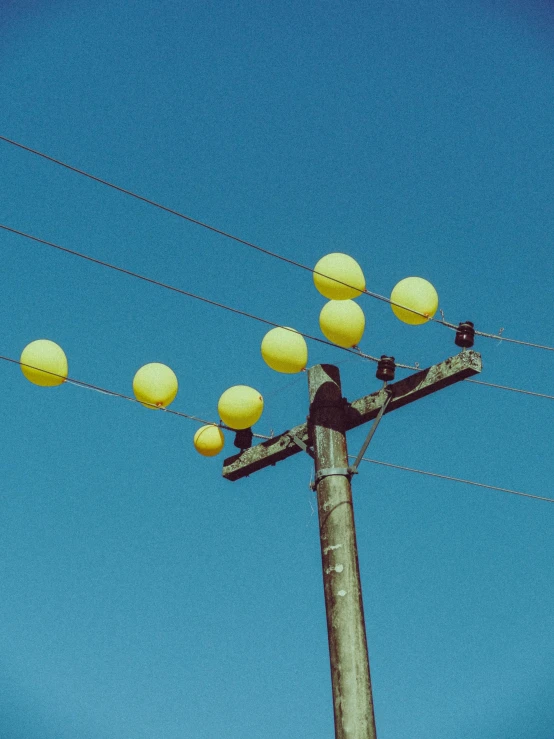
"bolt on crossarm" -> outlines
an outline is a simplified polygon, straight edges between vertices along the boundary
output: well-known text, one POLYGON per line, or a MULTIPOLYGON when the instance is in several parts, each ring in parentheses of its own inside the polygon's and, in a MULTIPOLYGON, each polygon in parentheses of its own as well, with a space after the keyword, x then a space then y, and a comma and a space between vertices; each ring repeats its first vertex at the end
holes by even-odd
POLYGON ((342 396, 339 369, 331 365, 317 365, 309 370, 308 378, 310 399, 310 412, 308 420, 308 435, 313 446, 321 547, 323 579, 327 619, 336 739, 375 739, 376 735, 362 597, 345 431, 347 426, 346 403, 342 396))

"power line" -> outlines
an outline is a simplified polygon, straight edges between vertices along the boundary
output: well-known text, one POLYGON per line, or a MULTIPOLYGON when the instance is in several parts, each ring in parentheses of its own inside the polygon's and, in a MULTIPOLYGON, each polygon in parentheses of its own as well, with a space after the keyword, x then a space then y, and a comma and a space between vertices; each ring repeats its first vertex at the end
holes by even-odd
MULTIPOLYGON (((0 360, 39 371, 46 374, 63 379, 67 383, 79 387, 96 391, 106 395, 149 406, 167 413, 203 424, 216 426, 232 432, 236 431, 221 423, 216 423, 192 415, 140 401, 133 397, 73 378, 65 377, 57 373, 30 365, 6 356, 0 355, 0 360)), ((538 496, 491 485, 431 472, 362 457, 361 461, 443 479, 494 490, 553 503, 554 499, 538 496)), ((272 437, 254 433, 253 437, 266 440, 272 437)), ((348 456, 354 459, 354 454, 348 456)))
MULTIPOLYGON (((37 150, 0 135, 0 139, 23 150, 36 155, 44 159, 136 199, 217 234, 277 259, 309 272, 327 277, 308 266, 229 233, 143 196, 66 163, 37 150)), ((457 330, 457 326, 444 320, 436 319, 418 311, 401 305, 380 294, 364 289, 362 293, 381 301, 396 306, 453 330, 457 330)), ((550 351, 554 351, 554 347, 509 338, 475 330, 476 335, 484 337, 550 351)), ((335 278, 328 278, 344 286, 353 287, 349 284, 335 278)))
MULTIPOLYGON (((183 295, 231 312, 263 323, 270 326, 290 329, 279 324, 249 313, 209 299, 125 269, 82 253, 12 228, 0 223, 0 228, 38 243, 48 246, 99 265, 183 295)), ((295 331, 306 338, 349 353, 354 356, 378 363, 379 359, 363 352, 358 348, 345 348, 320 338, 302 332, 295 331)), ((554 396, 534 392, 476 380, 467 379, 466 381, 489 386, 533 396, 554 399, 554 396)), ((419 364, 413 365, 403 364, 397 362, 396 366, 401 369, 406 369, 412 371, 421 371, 419 364)))
POLYGON ((554 399, 553 395, 544 394, 506 386, 492 383, 489 383, 468 378, 466 378, 465 382, 470 382, 476 384, 497 388, 508 391, 539 397, 541 398, 554 399))
MULTIPOLYGON (((195 294, 176 287, 95 258, 68 248, 12 228, 0 223, 0 228, 7 231, 42 244, 113 270, 186 296, 228 311, 257 321, 273 327, 285 328, 289 330, 294 330, 247 312, 226 305, 195 294)), ((313 341, 345 351, 356 356, 361 355, 357 350, 339 346, 328 341, 299 331, 295 332, 313 341)), ((363 357, 377 363, 377 358, 364 353, 363 357)))
MULTIPOLYGON (((167 408, 158 406, 144 401, 140 401, 133 397, 89 383, 79 380, 61 375, 42 368, 36 367, 9 357, 0 355, 0 360, 38 371, 61 379, 69 384, 86 389, 93 390, 106 395, 119 398, 150 407, 157 410, 200 423, 208 425, 213 425, 234 432, 235 430, 225 425, 221 422, 217 423, 203 419, 193 415, 167 408)), ((271 438, 264 435, 254 433, 253 436, 265 440, 271 438)))
POLYGON ((486 338, 489 338, 507 342, 531 347, 550 351, 554 351, 554 347, 523 341, 518 340, 505 337, 499 334, 494 335, 494 334, 485 333, 477 330, 475 330, 475 334, 486 338))
MULTIPOLYGON (((487 484, 437 473, 430 472, 417 469, 376 460, 363 457, 361 461, 363 461, 379 465, 419 474, 461 483, 511 494, 528 498, 554 503, 554 499, 530 494, 487 484)), ((354 455, 349 455, 349 457, 354 458, 354 455)))

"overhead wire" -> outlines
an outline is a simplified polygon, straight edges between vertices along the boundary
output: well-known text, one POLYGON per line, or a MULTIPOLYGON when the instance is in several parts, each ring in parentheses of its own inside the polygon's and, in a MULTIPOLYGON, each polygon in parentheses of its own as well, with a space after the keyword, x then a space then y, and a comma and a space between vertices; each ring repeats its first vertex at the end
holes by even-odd
MULTIPOLYGON (((0 223, 0 229, 7 231, 39 243, 113 270, 200 301, 211 305, 274 327, 287 328, 280 324, 247 312, 201 296, 196 294, 112 264, 71 249, 4 225, 0 223)), ((359 351, 336 345, 324 339, 292 329, 288 329, 313 341, 342 350, 355 355, 359 357, 359 351)), ((364 353, 364 358, 374 362, 379 362, 377 358, 364 353)))
MULTIPOLYGON (((242 244, 248 247, 314 274, 322 274, 307 266, 194 218, 87 172, 25 145, 0 135, 0 139, 24 150, 90 179, 189 222, 242 244)), ((0 224, 0 228, 128 275, 235 313, 277 327, 281 325, 254 315, 205 298, 92 257, 0 224)), ((361 461, 493 490, 546 502, 554 502, 553 499, 446 475, 417 469, 362 457, 361 461)), ((425 314, 398 304, 386 297, 364 288, 363 293, 380 301, 400 307, 453 330, 457 329, 456 325, 446 321, 432 318, 425 314)), ((554 352, 554 347, 483 332, 476 329, 475 334, 482 337, 554 352)), ((64 378, 67 383, 133 402, 139 402, 135 398, 71 378, 64 378)), ((465 381, 482 385, 554 400, 554 396, 471 379, 465 381)), ((198 422, 228 428, 220 423, 216 424, 192 415, 166 408, 159 408, 165 412, 198 422)), ((377 363, 377 359, 358 350, 345 349, 350 352, 377 363)), ((337 345, 307 334, 301 334, 306 338, 332 346, 337 345)), ((399 368, 418 370, 419 366, 398 364, 399 368)), ((0 355, 0 359, 6 361, 22 365, 19 361, 0 355)), ((349 287, 353 287, 340 280, 332 278, 335 282, 349 287)), ((254 437, 268 439, 264 435, 254 434, 254 437)))
MULTIPOLYGON (((66 377, 57 373, 25 363, 6 356, 0 355, 0 360, 38 371, 61 379, 66 383, 86 389, 93 390, 112 397, 115 397, 150 407, 150 408, 162 411, 166 413, 204 424, 218 426, 226 430, 235 431, 221 422, 217 422, 206 420, 196 416, 157 405, 144 401, 140 401, 133 397, 89 383, 74 378, 66 377)), ((252 436, 266 440, 271 437, 255 433, 252 436)))
MULTIPOLYGON (((269 320, 196 294, 112 264, 61 245, 40 238, 5 225, 0 223, 0 229, 56 249, 99 265, 183 295, 242 316, 249 318, 273 327, 285 328, 301 335, 308 339, 340 350, 361 358, 377 363, 379 359, 362 351, 357 347, 347 348, 303 332, 288 328, 269 320)), ((554 400, 554 396, 470 379, 468 377, 467 382, 472 382, 476 384, 487 385, 501 389, 554 400)), ((421 371, 419 364, 412 365, 395 362, 396 367, 413 371, 421 371)))
POLYGON ((493 383, 486 382, 469 378, 466 378, 465 382, 469 382, 475 384, 496 388, 504 390, 523 394, 543 398, 550 399, 554 400, 554 395, 545 394, 521 389, 493 383))
MULTIPOLYGON (((362 457, 361 461, 383 466, 388 467, 437 478, 461 483, 510 494, 542 501, 554 503, 554 499, 496 486, 456 477, 422 470, 405 466, 395 464, 362 457)), ((354 458, 354 455, 349 455, 349 457, 354 458)))
MULTIPOLYGON (((234 432, 235 430, 221 423, 206 420, 193 415, 137 400, 136 398, 89 383, 74 378, 66 377, 57 373, 30 365, 6 356, 0 355, 0 360, 31 369, 60 378, 69 384, 79 387, 96 391, 109 396, 118 398, 148 406, 166 413, 207 425, 213 425, 234 432)), ((469 480, 394 464, 362 457, 361 461, 420 474, 471 485, 543 501, 554 502, 554 499, 548 498, 469 480)), ((272 437, 254 433, 253 437, 266 440, 272 437)), ((348 456, 354 459, 354 454, 348 456)))
MULTIPOLYGON (((347 287, 354 287, 336 278, 329 277, 295 260, 291 259, 227 232, 139 194, 115 184, 44 153, 4 136, 0 135, 0 140, 33 154, 75 173, 143 202, 224 237, 306 271, 323 276, 347 287)), ((452 330, 457 330, 457 326, 447 321, 435 318, 411 308, 401 305, 382 295, 366 289, 361 290, 355 287, 353 289, 381 301, 398 307, 425 318, 429 321, 442 325, 452 330)), ((554 352, 554 347, 536 343, 513 339, 496 334, 492 334, 475 330, 476 334, 483 337, 554 352)))

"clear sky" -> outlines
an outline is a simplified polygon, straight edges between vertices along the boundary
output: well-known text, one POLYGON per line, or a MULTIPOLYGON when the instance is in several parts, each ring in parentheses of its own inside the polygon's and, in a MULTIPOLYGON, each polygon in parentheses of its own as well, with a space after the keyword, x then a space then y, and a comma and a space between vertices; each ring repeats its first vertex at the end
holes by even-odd
MULTIPOLYGON (((481 331, 553 346, 554 18, 551 2, 450 0, 214 2, 4 0, 0 13, 0 133, 311 267, 327 252, 346 251, 362 264, 369 289, 387 296, 398 279, 415 274, 434 283, 447 321, 472 320, 481 331)), ((330 739, 334 736, 318 531, 309 459, 303 454, 234 484, 221 478, 222 460, 234 451, 229 434, 223 455, 206 461, 191 446, 196 423, 73 386, 45 389, 29 384, 15 365, 0 361, 2 449, 0 502, 0 735, 4 739, 330 739)), ((364 463, 353 485, 378 739, 554 739, 553 504, 364 463)), ((217 399, 230 384, 251 384, 265 396, 265 412, 254 430, 281 432, 307 415, 306 375, 281 376, 264 365, 259 351, 264 325, 125 276, 2 231, 1 355, 17 359, 28 342, 45 337, 63 346, 74 378, 129 395, 134 372, 146 362, 166 362, 180 378, 174 409, 217 421, 217 399)), ((318 314, 325 300, 314 288, 310 274, 150 207, 0 141, 0 223, 308 333, 318 334, 318 314)), ((552 400, 461 383, 385 417, 367 453, 375 459, 553 498, 552 400)), ((457 352, 451 331, 435 323, 412 328, 399 322, 385 303, 361 296, 367 324, 362 351, 427 367, 457 352)), ((474 347, 484 355, 481 380, 553 395, 554 353, 481 338, 474 347)), ((350 400, 378 389, 374 365, 312 341, 309 363, 339 363, 345 394, 350 400)), ((356 455, 365 434, 359 430, 349 435, 349 450, 356 455)))

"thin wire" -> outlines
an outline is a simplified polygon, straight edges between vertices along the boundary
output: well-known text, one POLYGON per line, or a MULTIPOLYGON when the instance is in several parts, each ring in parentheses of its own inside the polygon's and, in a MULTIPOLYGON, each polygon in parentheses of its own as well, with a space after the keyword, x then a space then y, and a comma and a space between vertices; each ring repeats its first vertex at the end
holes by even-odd
MULTIPOLYGON (((274 322, 197 295, 181 289, 100 260, 76 251, 39 238, 4 225, 0 223, 0 228, 7 231, 45 245, 130 276, 209 304, 272 326, 285 328, 274 322)), ((357 347, 348 348, 337 345, 323 339, 298 331, 299 334, 309 339, 347 352, 357 357, 378 363, 379 359, 363 352, 357 347)), ((466 381, 510 391, 554 400, 554 396, 475 380, 467 379, 466 381)), ((417 362, 414 366, 397 362, 396 367, 413 371, 420 372, 421 368, 417 362)))
MULTIPOLYGON (((138 279, 226 310, 236 314, 241 315, 274 327, 283 327, 279 324, 257 316, 195 294, 111 264, 76 251, 39 238, 4 225, 0 223, 0 228, 7 231, 24 237, 36 242, 59 250, 138 279)), ((306 338, 347 352, 363 359, 378 363, 379 359, 363 352, 357 347, 348 348, 337 345, 325 340, 299 331, 294 331, 306 338)), ((510 391, 554 400, 554 396, 470 379, 466 379, 466 381, 510 391)), ((421 370, 420 364, 413 365, 403 364, 397 362, 396 367, 417 372, 421 370)))
POLYGON ((498 334, 495 335, 475 330, 475 334, 483 337, 488 338, 495 339, 499 341, 503 341, 520 345, 528 346, 541 349, 550 351, 554 351, 554 347, 528 342, 518 340, 505 337, 498 334))
POLYGON ((84 171, 55 158, 10 139, 0 135, 0 139, 6 142, 45 159, 78 174, 82 175, 90 179, 162 210, 201 227, 249 247, 257 250, 265 254, 306 270, 313 271, 308 267, 243 239, 172 209, 157 202, 84 171))
MULTIPOLYGON (((109 396, 116 397, 153 408, 161 411, 203 424, 218 426, 226 430, 235 431, 222 423, 217 423, 210 421, 188 414, 146 402, 140 401, 135 398, 79 380, 61 375, 42 368, 27 364, 9 357, 0 355, 0 360, 15 364, 21 367, 26 367, 61 379, 65 382, 83 388, 96 391, 109 396)), ((269 439, 269 436, 254 433, 252 436, 263 439, 269 439)))
POLYGON ((544 394, 515 388, 487 382, 466 378, 466 382, 492 387, 498 388, 503 390, 515 392, 538 397, 550 399, 554 399, 553 395, 544 394))
MULTIPOLYGON (((366 289, 361 291, 347 283, 319 272, 303 264, 217 228, 159 203, 66 163, 37 150, 0 135, 1 140, 83 176, 180 218, 267 255, 312 273, 326 277, 337 283, 356 290, 383 302, 399 307, 421 317, 444 326, 452 330, 457 330, 457 326, 444 320, 436 319, 426 314, 394 302, 387 297, 366 289)), ((554 351, 554 347, 508 338, 475 330, 476 334, 484 337, 551 351, 554 351)))
POLYGON ((115 184, 84 171, 32 148, 0 135, 0 139, 24 150, 90 179, 178 217, 182 219, 256 250, 266 255, 280 260, 304 270, 328 278, 339 284, 356 290, 369 296, 393 305, 401 307, 410 312, 425 318, 455 329, 454 325, 431 318, 426 314, 393 302, 389 298, 365 289, 361 290, 338 279, 323 274, 308 266, 267 249, 203 222, 115 184))
MULTIPOLYGON (((466 484, 488 489, 502 492, 524 497, 554 503, 554 499, 530 494, 500 487, 477 482, 469 480, 441 474, 430 472, 395 464, 380 461, 363 457, 361 461, 363 461, 379 465, 402 470, 414 473, 466 484)), ((353 454, 348 456, 353 458, 353 454)))
MULTIPOLYGON (((65 377, 57 373, 30 365, 6 356, 0 355, 0 360, 39 371, 62 379, 66 382, 75 386, 96 391, 109 396, 116 397, 144 405, 190 420, 204 424, 217 426, 230 431, 235 431, 221 423, 217 424, 212 421, 208 421, 192 415, 140 401, 135 398, 73 378, 65 377)), ((468 480, 393 464, 362 457, 359 461, 367 462, 379 465, 462 483, 534 499, 550 502, 554 502, 554 499, 534 495, 468 480)), ((266 440, 272 437, 254 433, 252 437, 261 438, 266 440)), ((349 455, 349 458, 354 458, 354 455, 349 455)))
MULTIPOLYGON (((0 223, 0 228, 7 231, 78 257, 144 281, 214 306, 252 319, 274 327, 286 328, 311 340, 357 355, 360 353, 353 349, 342 347, 320 338, 289 328, 247 312, 223 304, 142 275, 76 251, 28 234, 4 225, 0 223)), ((369 355, 362 355, 368 359, 378 363, 378 359, 369 355)))

